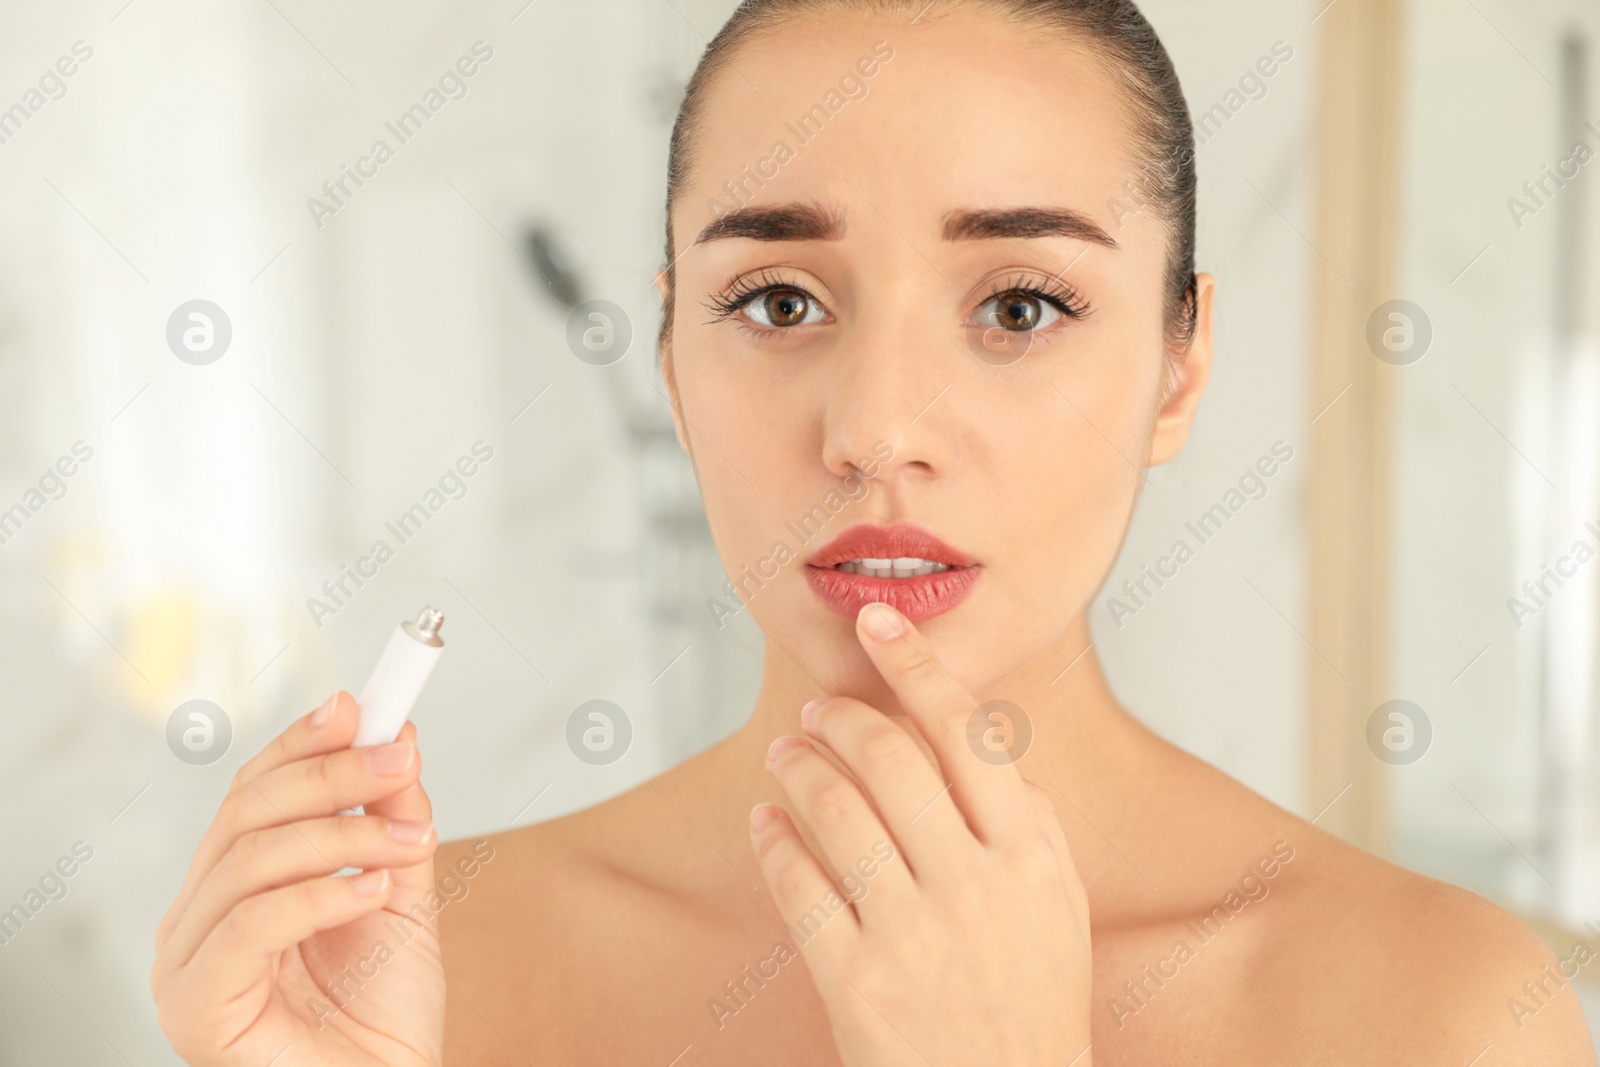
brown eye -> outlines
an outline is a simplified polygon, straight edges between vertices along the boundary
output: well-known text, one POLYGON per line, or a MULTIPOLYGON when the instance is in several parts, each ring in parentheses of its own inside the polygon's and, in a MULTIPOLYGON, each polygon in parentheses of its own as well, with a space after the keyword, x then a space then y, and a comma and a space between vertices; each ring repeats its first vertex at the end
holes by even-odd
POLYGON ((812 306, 806 295, 796 290, 780 289, 767 292, 751 310, 760 312, 754 316, 757 322, 763 326, 786 327, 797 325, 805 321, 812 306))
POLYGON ((997 297, 996 322, 1003 328, 1010 330, 1033 330, 1042 316, 1039 300, 1021 293, 1006 293, 997 297))
POLYGON ((1061 317, 1061 312, 1052 304, 1025 290, 1013 290, 1000 293, 985 302, 979 310, 977 317, 978 325, 991 329, 997 327, 1004 330, 1016 332, 1034 332, 1050 326, 1061 317))
POLYGON ((743 321, 763 329, 786 329, 798 326, 820 324, 828 320, 826 309, 816 298, 797 286, 773 283, 735 296, 716 298, 712 306, 721 303, 720 317, 726 317, 736 312, 743 321))

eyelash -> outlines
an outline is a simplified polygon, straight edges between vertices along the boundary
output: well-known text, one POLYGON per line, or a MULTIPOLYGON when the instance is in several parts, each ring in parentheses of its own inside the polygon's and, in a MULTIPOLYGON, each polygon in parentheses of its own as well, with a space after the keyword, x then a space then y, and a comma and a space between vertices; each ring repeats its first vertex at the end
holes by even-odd
MULTIPOLYGON (((978 303, 978 308, 1004 295, 1017 294, 1036 298, 1051 305, 1066 318, 1081 320, 1091 313, 1092 307, 1075 289, 1056 279, 1041 283, 1028 276, 1020 275, 1008 281, 998 281, 978 303)), ((709 297, 705 305, 713 315, 712 323, 721 322, 733 317, 756 298, 771 292, 786 290, 797 292, 816 303, 816 298, 804 287, 785 281, 765 270, 755 275, 737 278, 724 290, 709 297)))
POLYGON ((1033 297, 1051 305, 1066 318, 1081 320, 1091 313, 1092 307, 1074 288, 1054 278, 1042 283, 1028 276, 1019 275, 1009 281, 998 280, 987 296, 980 300, 979 307, 1003 295, 1018 294, 1033 297))
POLYGON ((809 300, 816 300, 807 290, 802 287, 785 281, 767 271, 762 271, 755 275, 736 278, 724 291, 710 295, 705 306, 713 315, 712 323, 723 321, 734 316, 754 299, 774 291, 791 290, 802 294, 809 300))

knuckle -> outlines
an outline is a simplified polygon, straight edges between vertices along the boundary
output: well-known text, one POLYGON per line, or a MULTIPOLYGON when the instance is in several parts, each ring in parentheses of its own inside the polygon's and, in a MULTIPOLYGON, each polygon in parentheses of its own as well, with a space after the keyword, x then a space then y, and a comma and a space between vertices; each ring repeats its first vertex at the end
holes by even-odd
POLYGON ((860 741, 860 752, 863 760, 869 763, 897 767, 908 765, 913 751, 912 743, 903 730, 887 722, 883 722, 867 729, 862 735, 860 741))
POLYGON ((231 787, 239 788, 258 777, 268 768, 274 767, 283 761, 289 749, 288 730, 271 739, 259 752, 238 767, 231 780, 231 787))
POLYGON ((175 900, 158 923, 154 936, 154 948, 156 955, 160 956, 169 940, 177 922, 178 901, 175 900))
POLYGON ((221 864, 231 872, 256 870, 268 858, 270 850, 267 832, 256 830, 241 835, 234 840, 223 854, 221 864))
POLYGON ((340 778, 333 754, 314 758, 310 778, 319 799, 325 799, 335 793, 339 787, 340 778))
POLYGON ((265 917, 260 898, 252 897, 239 902, 229 911, 223 921, 229 940, 237 945, 251 946, 255 944, 265 930, 265 917))
MULTIPOLYGON (((345 865, 359 866, 358 859, 390 854, 396 849, 411 851, 416 845, 398 843, 387 831, 388 820, 380 816, 365 815, 358 817, 338 817, 334 824, 334 840, 327 845, 324 851, 332 860, 345 865)), ((432 844, 437 845, 437 835, 433 835, 432 844)))
POLYGON ((792 859, 783 863, 773 876, 773 883, 777 899, 785 901, 796 901, 800 899, 807 885, 806 872, 802 864, 792 859))
POLYGON ((860 803, 859 795, 853 785, 841 778, 831 778, 815 788, 810 797, 812 812, 818 821, 836 825, 850 819, 856 812, 860 803))
POLYGON ((290 887, 286 905, 294 915, 316 915, 333 900, 335 891, 346 891, 347 886, 344 879, 335 877, 322 877, 305 880, 290 887))
POLYGON ((968 724, 971 717, 971 709, 960 708, 946 712, 938 719, 937 729, 944 744, 952 748, 965 744, 968 740, 968 724))
POLYGON ((210 833, 216 842, 231 842, 244 832, 246 825, 246 812, 249 801, 243 789, 236 791, 231 790, 223 800, 213 821, 210 833))
POLYGON ((772 864, 778 862, 774 857, 780 855, 779 850, 783 842, 783 835, 778 833, 762 834, 757 840, 755 846, 755 852, 758 863, 766 870, 772 868, 772 864))
POLYGON ((907 681, 922 684, 941 677, 939 669, 929 656, 913 646, 908 645, 906 654, 899 663, 899 675, 907 681))
POLYGON ((381 841, 391 841, 387 830, 389 819, 382 816, 364 814, 360 816, 340 816, 333 819, 331 825, 333 837, 332 847, 348 852, 381 841))
POLYGON ((246 768, 241 767, 231 779, 218 813, 218 821, 231 814, 236 814, 238 809, 246 803, 254 788, 254 777, 245 773, 246 768))

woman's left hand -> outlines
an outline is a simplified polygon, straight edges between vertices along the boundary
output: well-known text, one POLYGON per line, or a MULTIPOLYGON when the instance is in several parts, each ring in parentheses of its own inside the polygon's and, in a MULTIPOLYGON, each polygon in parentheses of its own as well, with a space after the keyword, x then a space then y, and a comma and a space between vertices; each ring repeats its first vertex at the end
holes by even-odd
POLYGON ((857 636, 938 761, 932 765, 907 730, 861 701, 837 696, 809 704, 802 725, 812 740, 779 738, 767 763, 821 851, 813 854, 786 813, 770 804, 752 810, 752 839, 765 879, 825 1003, 841 1058, 848 1067, 933 1064, 939 1067, 1089 1067, 1091 969, 1087 899, 1051 803, 1041 789, 1024 781, 1011 761, 988 762, 969 745, 969 722, 978 704, 933 656, 926 641, 904 617, 885 604, 869 604, 857 618, 857 636), (844 774, 821 753, 823 748, 849 771, 844 774))

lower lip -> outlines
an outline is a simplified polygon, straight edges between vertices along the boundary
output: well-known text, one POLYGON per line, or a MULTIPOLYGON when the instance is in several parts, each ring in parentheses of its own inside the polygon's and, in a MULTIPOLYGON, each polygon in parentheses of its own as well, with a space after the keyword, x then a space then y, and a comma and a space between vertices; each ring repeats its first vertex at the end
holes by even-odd
POLYGON ((880 578, 843 572, 835 568, 807 565, 806 578, 812 589, 830 609, 853 620, 867 603, 887 603, 915 623, 950 611, 967 597, 978 577, 979 568, 975 566, 959 567, 936 573, 906 578, 880 578))

